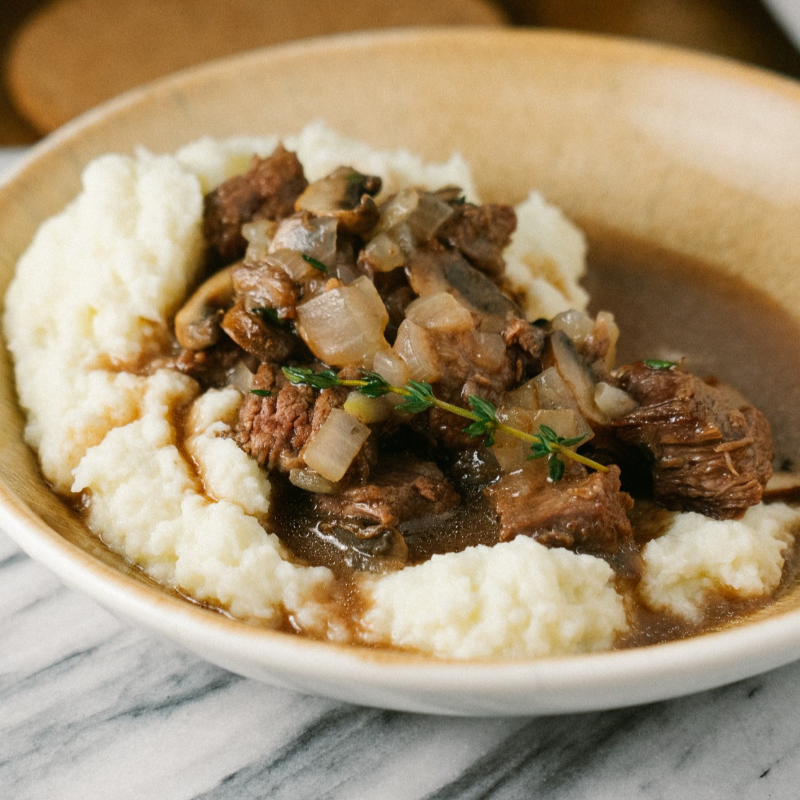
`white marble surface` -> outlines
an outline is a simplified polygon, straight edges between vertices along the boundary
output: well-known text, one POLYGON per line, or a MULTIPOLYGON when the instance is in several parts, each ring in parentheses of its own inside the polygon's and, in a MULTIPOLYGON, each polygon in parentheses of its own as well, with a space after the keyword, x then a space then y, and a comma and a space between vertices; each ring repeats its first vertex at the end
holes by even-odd
MULTIPOLYGON (((360 708, 269 687, 232 675, 114 619, 92 601, 67 589, 0 532, 0 800, 188 800, 195 797, 222 800, 329 798, 398 800, 402 798, 464 799, 567 798, 754 800, 796 798, 800 792, 800 663, 735 685, 693 697, 626 710, 539 719, 452 719, 360 708)), ((0 175, 20 153, 0 150, 0 175)))
POLYGON ((800 663, 754 679, 697 696, 631 709, 564 717, 505 719, 456 719, 365 709, 276 689, 234 676, 114 619, 92 601, 67 589, 0 533, 0 797, 4 800, 126 800, 210 798, 217 800, 325 798, 424 798, 476 800, 480 798, 670 798, 744 799, 797 798, 800 777, 800 663))

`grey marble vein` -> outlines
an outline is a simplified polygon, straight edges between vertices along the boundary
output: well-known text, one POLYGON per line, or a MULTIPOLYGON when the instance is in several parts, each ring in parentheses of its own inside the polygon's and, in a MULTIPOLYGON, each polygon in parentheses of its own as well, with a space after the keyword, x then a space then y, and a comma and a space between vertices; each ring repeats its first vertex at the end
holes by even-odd
POLYGON ((5 800, 159 800, 281 798, 411 799, 461 800, 529 798, 696 798, 797 798, 800 775, 800 664, 791 665, 751 680, 689 698, 618 711, 536 719, 457 719, 366 709, 273 688, 232 675, 114 619, 88 599, 65 588, 0 533, 0 799, 5 800))

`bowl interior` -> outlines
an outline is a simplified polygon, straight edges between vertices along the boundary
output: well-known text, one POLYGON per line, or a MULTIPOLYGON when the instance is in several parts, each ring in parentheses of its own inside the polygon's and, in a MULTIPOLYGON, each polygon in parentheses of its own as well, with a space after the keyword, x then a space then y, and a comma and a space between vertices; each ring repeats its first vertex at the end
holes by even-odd
MULTIPOLYGON (((534 186, 560 206, 597 241, 618 232, 735 274, 775 299, 800 324, 800 88, 791 82, 729 62, 678 51, 614 40, 553 33, 487 30, 441 30, 354 36, 313 41, 257 52, 195 69, 125 95, 63 128, 39 146, 0 191, 0 291, 4 292, 17 260, 42 220, 65 205, 78 190, 81 170, 90 159, 107 151, 130 152, 138 145, 166 152, 201 136, 294 132, 318 118, 341 132, 380 147, 404 147, 436 160, 459 150, 472 165, 483 200, 519 201, 534 186)), ((13 519, 27 550, 58 550, 109 575, 123 575, 123 591, 145 591, 150 598, 170 595, 99 543, 46 485, 22 437, 23 419, 17 406, 9 357, 0 353, 0 485, 6 520, 13 519)), ((751 620, 783 614, 800 605, 800 585, 751 620)))

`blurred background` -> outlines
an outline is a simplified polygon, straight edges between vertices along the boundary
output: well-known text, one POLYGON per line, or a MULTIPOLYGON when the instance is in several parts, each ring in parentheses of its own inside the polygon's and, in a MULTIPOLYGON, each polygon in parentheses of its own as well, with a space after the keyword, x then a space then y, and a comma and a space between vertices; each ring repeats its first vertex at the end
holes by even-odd
POLYGON ((147 80, 213 58, 269 44, 328 33, 411 25, 478 24, 547 27, 625 36, 677 45, 730 57, 800 79, 800 53, 793 42, 799 42, 800 0, 493 0, 210 0, 54 0, 0 0, 0 48, 3 78, 0 88, 0 146, 28 145, 94 104, 147 80))

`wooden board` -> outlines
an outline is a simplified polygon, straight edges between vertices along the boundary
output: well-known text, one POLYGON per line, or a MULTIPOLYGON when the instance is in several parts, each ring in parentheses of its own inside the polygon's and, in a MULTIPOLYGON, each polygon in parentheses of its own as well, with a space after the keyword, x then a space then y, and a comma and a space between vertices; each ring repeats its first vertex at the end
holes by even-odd
POLYGON ((129 3, 115 3, 104 0, 59 0, 44 7, 21 29, 12 47, 7 65, 7 78, 12 99, 23 116, 45 134, 89 108, 132 87, 192 65, 240 51, 301 38, 358 30, 410 26, 500 24, 506 21, 504 13, 488 0, 328 0, 170 0, 139 0, 129 3))

